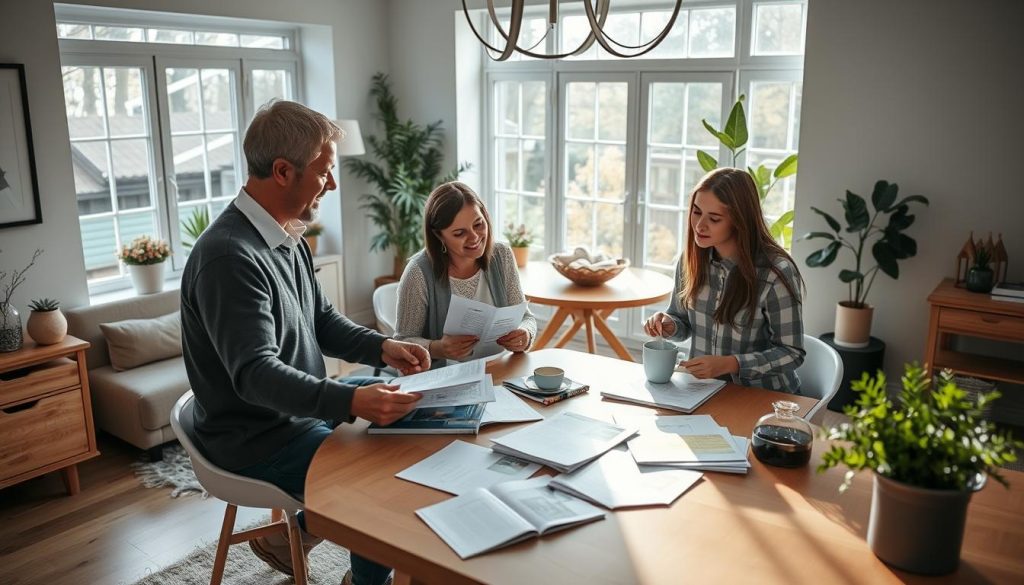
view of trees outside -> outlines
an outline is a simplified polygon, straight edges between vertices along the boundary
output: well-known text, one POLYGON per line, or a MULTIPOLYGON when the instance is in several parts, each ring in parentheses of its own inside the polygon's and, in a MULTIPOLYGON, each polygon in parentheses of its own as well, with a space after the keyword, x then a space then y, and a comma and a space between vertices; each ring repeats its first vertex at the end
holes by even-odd
POLYGON ((765 3, 755 4, 754 11, 754 34, 753 55, 798 55, 803 52, 805 23, 805 5, 800 1, 790 3, 765 3))
POLYGON ((547 86, 545 81, 500 81, 495 84, 494 127, 495 192, 497 196, 499 212, 492 218, 499 233, 508 222, 527 225, 536 238, 530 253, 532 259, 541 259, 544 253, 545 230, 546 166, 546 146, 545 141, 547 86))
POLYGON ((614 257, 623 257, 624 208, 625 196, 628 84, 624 82, 572 82, 567 84, 565 155, 565 245, 568 250, 583 244, 595 252, 601 251, 614 257))
MULTIPOLYGON (((802 84, 798 82, 780 81, 755 81, 751 83, 749 101, 749 115, 750 136, 747 153, 747 165, 754 168, 761 164, 772 169, 788 156, 798 151, 799 117, 802 84)), ((782 180, 772 191, 763 203, 764 216, 772 221, 795 206, 795 176, 782 180)))

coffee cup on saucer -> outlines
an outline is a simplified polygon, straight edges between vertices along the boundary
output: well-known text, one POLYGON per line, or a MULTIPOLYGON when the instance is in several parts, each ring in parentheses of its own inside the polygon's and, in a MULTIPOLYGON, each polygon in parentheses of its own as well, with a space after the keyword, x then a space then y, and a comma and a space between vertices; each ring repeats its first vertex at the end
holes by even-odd
POLYGON ((562 386, 566 372, 561 368, 548 366, 546 367, 540 367, 535 369, 532 376, 534 384, 539 388, 543 390, 557 390, 562 386))

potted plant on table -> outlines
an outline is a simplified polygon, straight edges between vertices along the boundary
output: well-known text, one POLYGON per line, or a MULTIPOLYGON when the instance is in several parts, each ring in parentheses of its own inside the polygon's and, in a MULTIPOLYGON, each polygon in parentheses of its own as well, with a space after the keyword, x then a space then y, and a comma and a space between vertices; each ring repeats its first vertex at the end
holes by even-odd
POLYGON ((136 291, 139 295, 159 292, 163 289, 164 279, 164 263, 172 254, 167 241, 153 239, 146 234, 133 239, 130 244, 123 246, 116 255, 127 267, 136 291))
POLYGON ((895 401, 886 392, 886 377, 881 371, 874 379, 866 373, 851 386, 859 395, 856 403, 843 408, 852 421, 826 431, 826 438, 836 441, 823 456, 818 472, 840 465, 850 468, 839 491, 847 489, 855 473, 866 468, 874 472, 873 494, 868 530, 868 543, 875 554, 886 563, 911 572, 927 574, 945 574, 957 568, 970 496, 990 478, 1007 485, 999 470, 1001 464, 1016 461, 1015 449, 1024 449, 1024 442, 1018 441, 982 417, 982 410, 999 396, 999 392, 979 393, 975 400, 955 384, 952 373, 944 370, 933 385, 927 368, 908 363, 902 381, 902 391, 895 401))
POLYGON ((529 248, 535 238, 534 234, 522 223, 517 227, 513 222, 509 222, 506 226, 503 234, 512 250, 518 267, 525 268, 527 265, 529 257, 529 248))
POLYGON ((316 255, 318 246, 318 239, 320 235, 322 235, 324 229, 322 224, 314 221, 306 224, 306 229, 303 233, 303 237, 306 241, 310 249, 312 255, 316 255))
POLYGON ((848 248, 855 258, 853 269, 841 269, 838 278, 849 286, 848 300, 838 302, 835 321, 835 344, 845 347, 858 348, 866 347, 869 343, 873 307, 865 301, 879 270, 894 279, 899 279, 899 261, 915 256, 917 251, 917 241, 903 233, 916 219, 909 212, 911 203, 928 204, 928 199, 921 195, 912 195, 897 201, 898 185, 881 179, 875 184, 871 199, 874 212, 869 212, 865 198, 847 190, 845 199, 839 199, 844 210, 845 228, 829 214, 815 207, 810 208, 823 217, 832 232, 809 232, 802 239, 824 238, 830 241, 825 247, 810 254, 805 262, 811 267, 826 267, 832 264, 842 248, 848 248), (875 262, 875 266, 869 267, 864 248, 872 238, 871 255, 875 262), (879 218, 886 218, 884 226, 875 226, 879 218))
POLYGON ((363 209, 367 210, 370 220, 380 231, 371 238, 370 251, 395 249, 394 277, 400 277, 408 258, 422 248, 423 210, 428 195, 439 184, 457 179, 462 172, 470 168, 469 163, 462 163, 454 170, 440 178, 444 137, 440 120, 424 126, 410 120, 400 121, 397 112, 397 100, 392 93, 387 75, 379 73, 374 76, 370 95, 375 98, 378 111, 376 117, 384 126, 384 137, 368 136, 366 140, 370 150, 381 163, 349 158, 342 163, 352 174, 367 181, 377 187, 378 193, 362 195, 363 209))
POLYGON ((988 248, 982 246, 976 250, 973 264, 967 272, 966 277, 966 288, 970 291, 974 292, 987 293, 991 291, 994 285, 994 273, 990 267, 991 255, 988 248))
POLYGON ((49 345, 59 343, 65 338, 67 331, 67 322, 65 317, 59 309, 59 301, 47 298, 33 300, 29 305, 31 312, 26 325, 27 332, 38 345, 49 345))

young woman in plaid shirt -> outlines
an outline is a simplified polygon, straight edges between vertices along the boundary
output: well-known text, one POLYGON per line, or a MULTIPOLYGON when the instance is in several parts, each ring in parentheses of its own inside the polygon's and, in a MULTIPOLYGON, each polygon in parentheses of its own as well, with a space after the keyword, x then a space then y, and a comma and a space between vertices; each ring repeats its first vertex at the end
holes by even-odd
POLYGON ((696 186, 691 197, 689 226, 685 248, 676 271, 676 285, 667 310, 653 315, 645 324, 646 334, 678 340, 690 339, 689 359, 681 363, 697 378, 730 377, 734 383, 799 394, 800 383, 795 371, 804 359, 801 291, 802 280, 794 260, 772 237, 764 220, 756 186, 746 171, 723 167, 709 173, 696 186))

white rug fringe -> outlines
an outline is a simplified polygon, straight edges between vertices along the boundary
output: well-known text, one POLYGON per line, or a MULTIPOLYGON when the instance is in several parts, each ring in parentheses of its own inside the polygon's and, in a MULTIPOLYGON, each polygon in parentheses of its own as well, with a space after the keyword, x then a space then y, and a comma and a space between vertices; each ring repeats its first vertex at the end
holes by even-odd
POLYGON ((206 498, 210 495, 199 483, 194 473, 190 459, 184 448, 176 443, 163 447, 163 460, 158 462, 142 461, 131 464, 131 468, 135 470, 135 474, 144 486, 148 488, 172 487, 171 497, 176 498, 183 495, 199 494, 202 498, 206 498))

